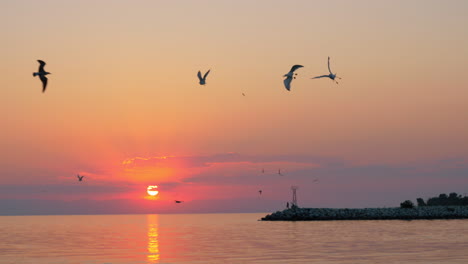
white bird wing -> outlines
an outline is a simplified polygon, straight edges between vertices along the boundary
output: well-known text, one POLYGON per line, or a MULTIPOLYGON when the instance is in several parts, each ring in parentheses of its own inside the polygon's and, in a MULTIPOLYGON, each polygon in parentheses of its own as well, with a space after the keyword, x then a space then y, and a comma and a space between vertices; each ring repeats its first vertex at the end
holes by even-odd
POLYGON ((203 77, 204 80, 206 80, 206 78, 210 72, 210 70, 208 70, 203 77))
POLYGON ((200 81, 202 80, 201 72, 199 70, 197 75, 200 81))
POLYGON ((329 77, 329 75, 320 75, 322 76, 317 76, 310 79, 315 79, 320 78, 329 77))
POLYGON ((331 75, 332 73, 332 72, 330 68, 330 57, 328 57, 328 68, 331 75))
POLYGON ((293 65, 290 71, 291 73, 298 69, 299 68, 304 67, 301 65, 293 65))
POLYGON ((39 71, 40 72, 44 72, 44 70, 45 72, 44 67, 46 64, 45 62, 41 60, 37 60, 39 63, 40 64, 38 72, 39 71))
POLYGON ((290 91, 290 85, 292 81, 292 77, 286 77, 288 78, 284 79, 284 85, 287 90, 290 91))
POLYGON ((45 92, 48 80, 46 76, 44 75, 40 75, 39 77, 43 84, 43 88, 42 92, 45 92))

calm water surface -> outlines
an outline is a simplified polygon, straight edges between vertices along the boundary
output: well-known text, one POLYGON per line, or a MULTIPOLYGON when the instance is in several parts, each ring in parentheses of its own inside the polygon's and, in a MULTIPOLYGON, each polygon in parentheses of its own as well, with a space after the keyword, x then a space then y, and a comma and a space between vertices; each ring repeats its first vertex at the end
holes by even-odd
POLYGON ((468 220, 396 221, 334 221, 312 222, 264 222, 256 221, 266 214, 181 214, 177 215, 103 215, 81 216, 0 216, 0 263, 32 263, 36 264, 71 263, 427 263, 468 263, 468 220))

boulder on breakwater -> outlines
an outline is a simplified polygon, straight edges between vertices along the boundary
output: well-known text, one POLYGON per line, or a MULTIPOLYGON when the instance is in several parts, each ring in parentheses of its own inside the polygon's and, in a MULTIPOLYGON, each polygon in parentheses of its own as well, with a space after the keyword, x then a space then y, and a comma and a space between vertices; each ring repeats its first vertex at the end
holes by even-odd
POLYGON ((262 221, 309 221, 332 220, 405 220, 428 219, 468 219, 468 206, 432 206, 430 207, 402 208, 374 208, 352 209, 318 208, 301 208, 297 207, 280 211, 278 211, 261 218, 262 221))

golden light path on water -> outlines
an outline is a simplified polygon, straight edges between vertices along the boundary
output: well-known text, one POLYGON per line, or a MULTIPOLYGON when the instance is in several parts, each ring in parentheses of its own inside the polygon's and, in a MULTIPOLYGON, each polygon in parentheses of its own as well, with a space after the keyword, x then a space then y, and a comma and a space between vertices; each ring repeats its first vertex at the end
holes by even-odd
POLYGON ((147 248, 148 252, 147 258, 150 263, 158 263, 160 258, 159 246, 159 242, 158 238, 159 234, 158 225, 158 215, 147 215, 147 220, 148 230, 147 234, 148 238, 148 244, 147 248))

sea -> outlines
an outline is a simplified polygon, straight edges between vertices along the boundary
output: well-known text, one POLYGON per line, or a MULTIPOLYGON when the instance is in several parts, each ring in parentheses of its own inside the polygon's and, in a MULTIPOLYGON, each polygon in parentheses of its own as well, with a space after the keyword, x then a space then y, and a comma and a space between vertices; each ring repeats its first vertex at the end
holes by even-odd
POLYGON ((71 215, 37 216, 0 216, 0 263, 40 264, 69 263, 220 263, 330 263, 338 264, 353 263, 428 263, 468 263, 468 220, 425 220, 403 221, 398 220, 380 221, 340 221, 276 222, 258 221, 268 213, 249 213, 247 214, 173 214, 123 215, 71 215))

